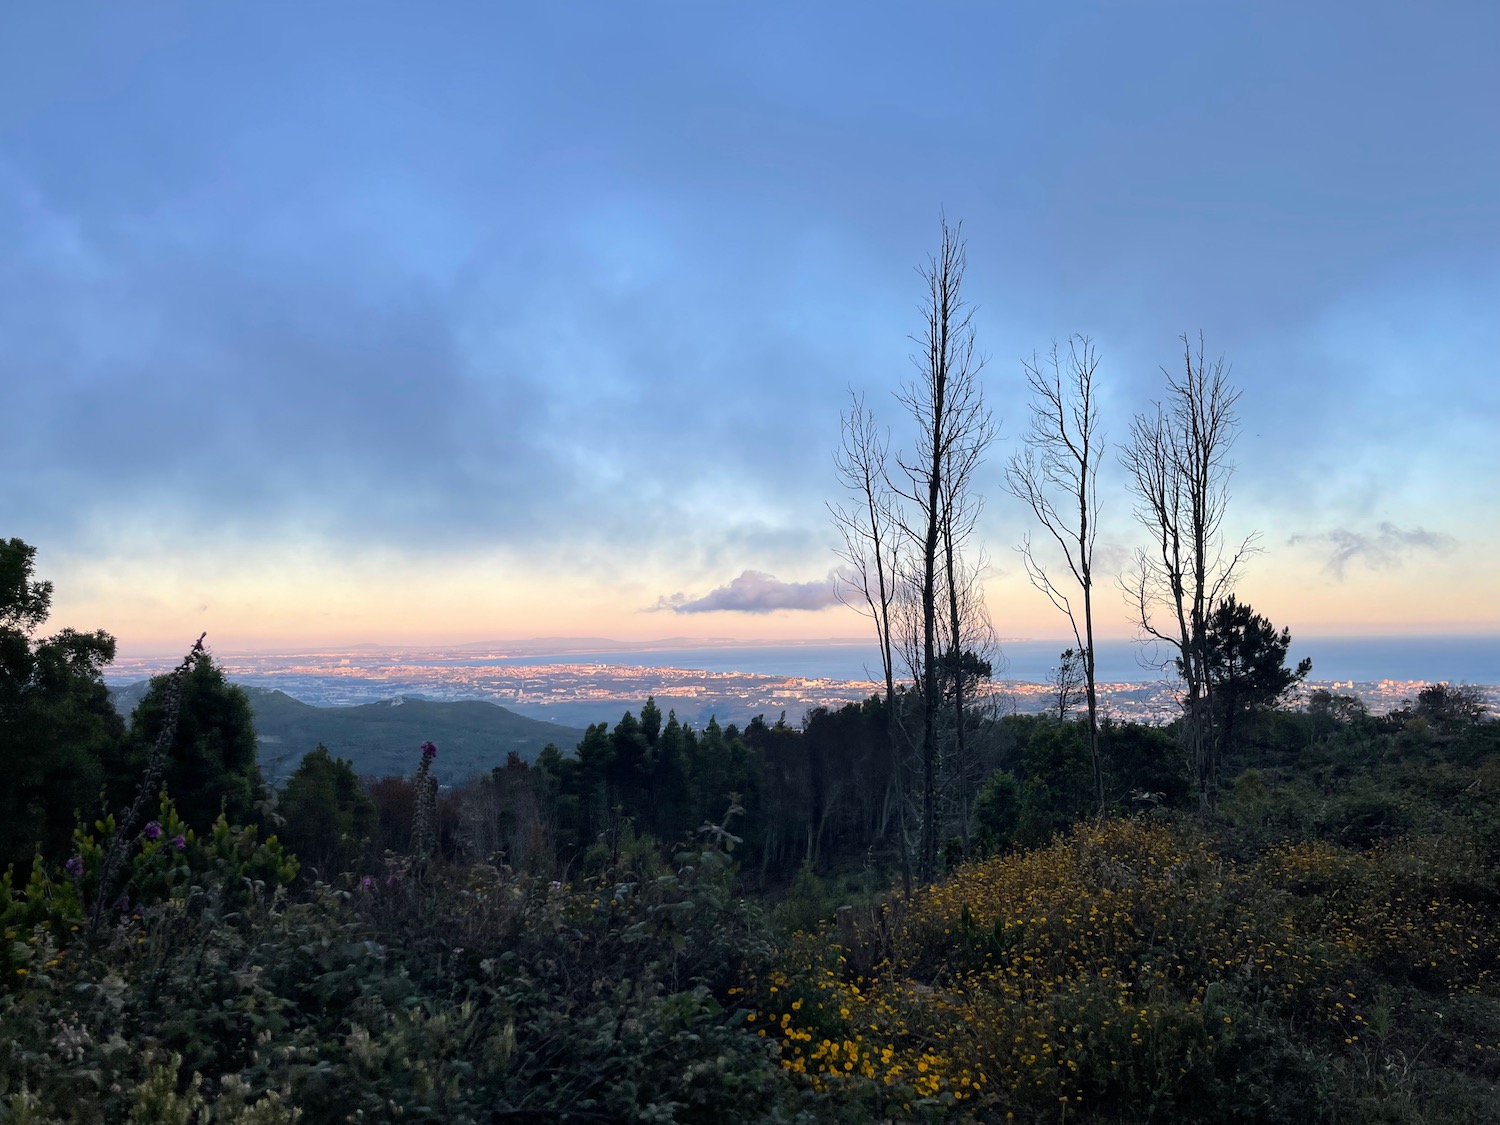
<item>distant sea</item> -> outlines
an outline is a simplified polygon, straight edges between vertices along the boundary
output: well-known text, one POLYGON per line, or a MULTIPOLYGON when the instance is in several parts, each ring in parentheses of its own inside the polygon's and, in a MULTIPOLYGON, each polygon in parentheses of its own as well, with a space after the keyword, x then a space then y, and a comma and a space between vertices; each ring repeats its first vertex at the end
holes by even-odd
MULTIPOLYGON (((659 667, 840 680, 876 680, 881 677, 878 653, 874 645, 842 644, 765 645, 546 654, 505 657, 471 655, 403 657, 402 663, 430 667, 451 667, 580 664, 631 667, 659 667)), ((1310 680, 1327 681, 1427 680, 1500 685, 1500 636, 1374 636, 1295 639, 1289 654, 1289 664, 1308 656, 1314 660, 1310 680)), ((1072 642, 1027 640, 1002 642, 994 678, 1027 682, 1047 682, 1060 654, 1072 642)), ((1148 663, 1150 656, 1141 645, 1127 641, 1100 641, 1097 650, 1097 678, 1102 682, 1145 683, 1169 677, 1148 663)))

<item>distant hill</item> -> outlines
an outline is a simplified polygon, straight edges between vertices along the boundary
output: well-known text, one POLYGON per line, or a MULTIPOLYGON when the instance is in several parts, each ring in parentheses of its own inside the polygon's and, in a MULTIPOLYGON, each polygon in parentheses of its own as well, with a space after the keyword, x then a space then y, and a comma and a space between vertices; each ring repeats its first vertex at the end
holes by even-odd
MULTIPOLYGON (((351 760, 357 773, 365 776, 406 775, 416 769, 421 741, 430 740, 440 747, 435 772, 443 784, 458 783, 503 764, 511 750, 530 763, 549 742, 569 751, 584 737, 584 731, 521 716, 498 705, 483 701, 436 702, 407 697, 356 706, 316 707, 297 700, 281 691, 242 685, 249 696, 259 739, 259 761, 267 780, 278 784, 292 773, 304 755, 321 742, 333 755, 351 760)), ((149 687, 144 681, 111 690, 118 710, 127 716, 149 687)))

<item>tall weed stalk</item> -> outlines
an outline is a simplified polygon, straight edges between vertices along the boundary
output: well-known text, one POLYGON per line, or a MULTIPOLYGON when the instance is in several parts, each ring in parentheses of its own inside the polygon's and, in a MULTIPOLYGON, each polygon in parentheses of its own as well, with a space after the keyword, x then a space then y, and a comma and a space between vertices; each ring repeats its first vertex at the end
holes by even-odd
POLYGON ((204 652, 204 632, 171 674, 165 696, 165 712, 163 724, 155 743, 134 801, 119 817, 117 829, 104 862, 90 918, 90 932, 96 932, 101 924, 115 881, 133 846, 135 829, 149 801, 155 797, 165 769, 167 756, 175 739, 184 684, 187 676, 204 652))

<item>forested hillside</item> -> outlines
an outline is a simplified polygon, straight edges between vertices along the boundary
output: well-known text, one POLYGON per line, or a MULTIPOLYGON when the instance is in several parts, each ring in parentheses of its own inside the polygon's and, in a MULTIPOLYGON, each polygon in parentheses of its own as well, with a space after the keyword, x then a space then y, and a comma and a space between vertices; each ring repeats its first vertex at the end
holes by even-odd
MULTIPOLYGON (((303 703, 281 691, 248 686, 243 688, 251 709, 258 738, 260 767, 269 781, 281 784, 297 767, 304 755, 320 745, 335 755, 347 758, 359 776, 377 777, 409 771, 410 747, 428 738, 443 745, 448 776, 460 780, 487 772, 513 752, 529 763, 549 744, 572 748, 583 735, 583 731, 524 717, 496 704, 480 701, 434 701, 407 697, 354 706, 318 707, 303 703)), ((122 713, 128 713, 150 687, 144 682, 113 689, 111 694, 122 713)))

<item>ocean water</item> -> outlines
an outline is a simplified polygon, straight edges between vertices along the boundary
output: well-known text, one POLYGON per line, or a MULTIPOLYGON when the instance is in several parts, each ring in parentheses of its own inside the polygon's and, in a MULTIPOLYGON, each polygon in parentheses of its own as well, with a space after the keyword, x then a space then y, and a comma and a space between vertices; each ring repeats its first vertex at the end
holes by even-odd
POLYGON ((1500 635, 1481 636, 1424 636, 1341 638, 1311 638, 1301 643, 1294 638, 1290 657, 1313 659, 1312 679, 1367 681, 1386 679, 1460 682, 1500 686, 1500 635))
MULTIPOLYGON (((845 680, 875 680, 881 677, 878 653, 873 644, 828 644, 820 645, 764 645, 493 657, 424 657, 402 662, 432 667, 450 667, 585 664, 627 667, 668 667, 706 671, 845 680)), ((1500 684, 1500 636, 1384 636, 1293 639, 1289 664, 1308 656, 1314 661, 1310 679, 1322 681, 1438 680, 1493 685, 1500 684)), ((1025 682, 1046 682, 1068 642, 1061 640, 1003 642, 994 677, 1025 682)), ((1097 677, 1102 682, 1144 683, 1171 677, 1152 664, 1150 651, 1130 641, 1100 641, 1097 647, 1097 677)))

